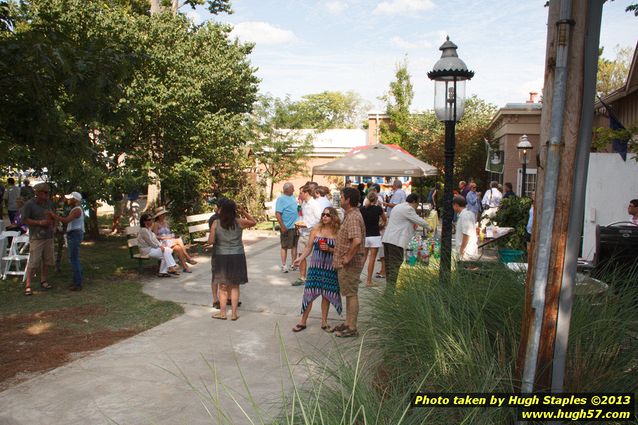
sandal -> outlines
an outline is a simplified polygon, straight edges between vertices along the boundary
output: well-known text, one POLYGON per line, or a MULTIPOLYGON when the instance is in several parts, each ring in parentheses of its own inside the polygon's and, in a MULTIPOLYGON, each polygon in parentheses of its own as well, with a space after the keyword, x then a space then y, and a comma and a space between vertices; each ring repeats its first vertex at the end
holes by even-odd
POLYGON ((176 270, 169 270, 169 274, 176 275, 174 276, 179 276, 180 274, 180 272, 176 270))
POLYGON ((192 273, 192 270, 191 269, 187 269, 185 268, 181 271, 184 273, 190 273, 188 274, 192 273))
POLYGON ((376 273, 375 276, 375 278, 385 278, 385 275, 379 274, 381 273, 376 273))
POLYGON ((238 314, 237 316, 231 317, 232 322, 233 321, 235 321, 239 318, 238 314))
POLYGON ((291 330, 294 332, 299 332, 305 330, 307 326, 299 324, 298 324, 291 330))
POLYGON ((220 320, 227 320, 227 319, 226 315, 222 315, 220 311, 219 313, 216 313, 211 316, 212 318, 220 320))
POLYGON ((163 278, 171 277, 171 275, 167 273, 160 273, 159 272, 158 277, 163 278))
POLYGON ((215 301, 214 303, 213 301, 212 307, 218 309, 220 309, 220 301, 215 301))
POLYGON ((331 333, 329 332, 333 332, 332 331, 331 327, 327 324, 325 324, 321 326, 321 329, 325 331, 331 333))
POLYGON ((341 332, 346 330, 349 329, 347 325, 344 323, 341 324, 336 326, 332 328, 331 329, 330 331, 331 333, 336 332, 341 332))
POLYGON ((25 289, 24 294, 25 296, 29 296, 33 295, 31 288, 30 287, 25 289))
POLYGON ((338 337, 346 338, 349 337, 354 337, 358 336, 358 334, 357 330, 349 329, 350 328, 347 329, 342 331, 336 332, 335 336, 338 337))
POLYGON ((48 290, 54 288, 46 281, 42 281, 44 282, 40 282, 40 287, 44 290, 48 290))
POLYGON ((186 260, 186 262, 192 265, 195 265, 199 263, 197 261, 193 259, 188 259, 190 260, 186 260))

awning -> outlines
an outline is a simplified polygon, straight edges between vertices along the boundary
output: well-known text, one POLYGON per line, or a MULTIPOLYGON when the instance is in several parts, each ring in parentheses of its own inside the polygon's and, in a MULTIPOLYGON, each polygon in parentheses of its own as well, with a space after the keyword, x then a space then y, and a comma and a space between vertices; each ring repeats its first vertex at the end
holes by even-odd
POLYGON ((313 167, 312 175, 365 176, 407 176, 414 177, 439 175, 437 168, 416 158, 400 148, 382 144, 377 144, 354 149, 343 157, 327 163, 313 167))

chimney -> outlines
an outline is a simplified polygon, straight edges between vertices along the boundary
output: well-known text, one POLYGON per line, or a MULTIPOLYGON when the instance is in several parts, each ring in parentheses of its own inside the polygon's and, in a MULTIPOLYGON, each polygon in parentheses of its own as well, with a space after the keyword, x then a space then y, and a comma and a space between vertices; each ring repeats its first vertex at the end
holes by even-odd
POLYGON ((529 100, 525 103, 535 103, 535 99, 538 94, 537 92, 529 92, 530 97, 529 100))

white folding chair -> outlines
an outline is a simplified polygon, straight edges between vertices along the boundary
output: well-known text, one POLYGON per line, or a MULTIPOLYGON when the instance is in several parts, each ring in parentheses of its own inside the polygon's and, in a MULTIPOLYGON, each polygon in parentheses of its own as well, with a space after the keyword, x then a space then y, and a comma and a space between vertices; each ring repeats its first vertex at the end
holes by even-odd
MULTIPOLYGON (((9 239, 19 235, 19 232, 15 231, 3 231, 0 235, 0 258, 7 256, 9 253, 10 246, 9 239)), ((4 270, 4 261, 0 261, 0 271, 4 270)))
POLYGON ((3 256, 1 260, 5 263, 2 279, 5 280, 8 275, 15 275, 22 276, 24 281, 26 277, 26 272, 29 259, 29 253, 23 254, 19 253, 29 244, 29 235, 17 235, 19 236, 14 236, 8 254, 3 256), (14 266, 14 270, 10 270, 12 265, 14 266), (24 260, 24 268, 21 266, 24 260))

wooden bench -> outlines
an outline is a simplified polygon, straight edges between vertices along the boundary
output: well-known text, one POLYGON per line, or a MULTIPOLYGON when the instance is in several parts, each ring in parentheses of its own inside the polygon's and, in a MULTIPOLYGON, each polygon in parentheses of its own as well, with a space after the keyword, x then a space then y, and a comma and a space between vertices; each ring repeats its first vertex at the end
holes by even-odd
POLYGON ((274 201, 264 202, 266 219, 272 224, 272 230, 275 231, 278 224, 278 221, 276 217, 276 213, 275 209, 276 205, 276 201, 274 201))
POLYGON ((127 238, 127 245, 129 252, 130 258, 138 261, 138 273, 141 273, 143 269, 143 262, 150 259, 149 255, 144 255, 140 254, 139 249, 138 242, 139 226, 130 226, 125 229, 125 233, 127 238))
POLYGON ((207 243, 209 235, 209 226, 208 221, 213 214, 213 212, 208 212, 210 213, 205 213, 187 216, 186 218, 187 222, 190 242, 198 244, 198 252, 200 251, 201 245, 207 243), (204 236, 196 236, 201 234, 204 233, 204 236))

